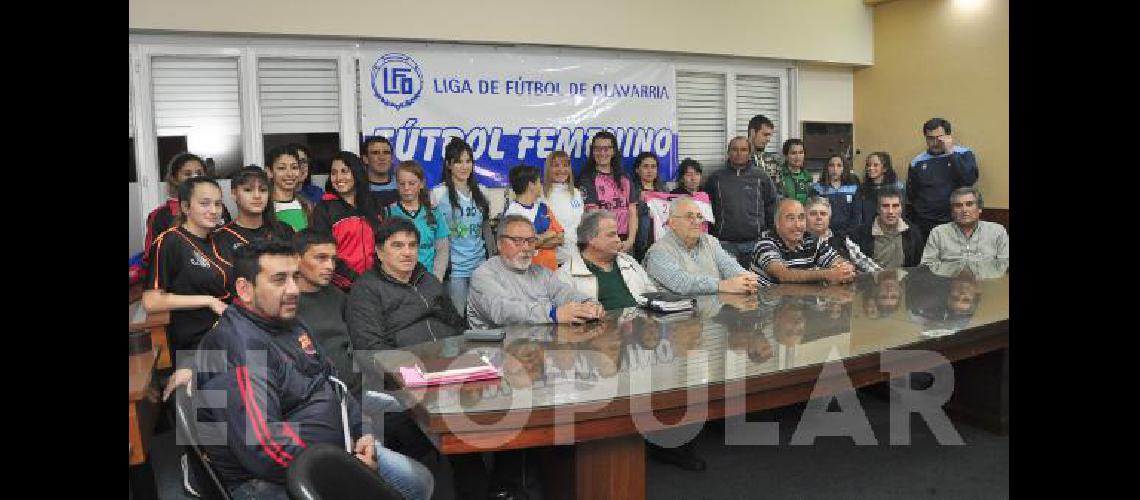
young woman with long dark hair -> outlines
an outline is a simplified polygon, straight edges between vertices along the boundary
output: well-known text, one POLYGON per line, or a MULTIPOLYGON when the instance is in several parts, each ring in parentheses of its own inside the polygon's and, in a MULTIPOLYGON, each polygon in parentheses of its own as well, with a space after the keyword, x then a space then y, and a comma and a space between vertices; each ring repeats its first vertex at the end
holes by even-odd
POLYGON ((182 181, 178 189, 180 212, 179 224, 163 232, 156 238, 150 251, 153 257, 148 270, 147 285, 142 297, 143 306, 149 312, 170 311, 170 321, 167 331, 172 360, 178 365, 177 351, 194 349, 226 308, 231 297, 226 288, 231 268, 214 250, 212 232, 217 226, 223 209, 222 192, 216 181, 204 176, 199 176, 182 181))
POLYGON ((634 187, 637 191, 638 201, 635 209, 637 216, 638 222, 634 239, 634 247, 632 253, 636 260, 642 261, 648 248, 653 242, 653 229, 647 204, 644 195, 648 192, 665 193, 665 185, 659 174, 660 161, 655 153, 647 151, 639 154, 634 161, 634 187))
POLYGON ((878 212, 878 196, 883 190, 893 188, 902 193, 906 193, 904 182, 899 180, 893 167, 889 153, 881 151, 876 151, 868 155, 865 161, 865 167, 862 188, 862 220, 864 224, 872 223, 878 212))
POLYGON ((862 223, 862 200, 859 192, 860 182, 842 156, 834 154, 828 157, 826 169, 818 182, 813 187, 814 195, 827 198, 832 208, 830 226, 833 232, 845 236, 853 233, 862 223))
POLYGON ((321 200, 313 210, 309 226, 315 231, 332 235, 336 242, 337 261, 332 283, 347 291, 355 279, 375 264, 375 233, 379 226, 379 210, 369 188, 366 171, 362 160, 352 152, 341 151, 333 155, 330 167, 330 174, 326 182, 326 191, 321 200))
MULTIPOLYGON (((233 266, 236 248, 256 240, 275 238, 290 241, 294 232, 291 227, 277 220, 269 192, 271 183, 264 170, 256 166, 245 166, 233 175, 231 182, 231 193, 238 210, 238 215, 233 221, 213 231, 213 245, 218 256, 222 258, 227 266, 233 266)), ((233 276, 226 287, 233 293, 233 276)))
POLYGON ((638 199, 638 193, 629 176, 623 172, 617 138, 613 133, 603 130, 595 134, 589 144, 589 155, 580 175, 579 187, 584 191, 585 209, 600 208, 613 212, 617 220, 619 235, 623 241, 621 250, 627 253, 633 251, 638 224, 636 206, 638 199))
POLYGON ((467 298, 471 275, 478 266, 485 261, 488 255, 484 232, 488 219, 489 203, 475 177, 472 148, 463 139, 455 137, 445 146, 443 172, 443 182, 433 188, 430 193, 431 205, 442 211, 449 229, 450 266, 447 283, 448 294, 460 315, 465 315, 467 298))

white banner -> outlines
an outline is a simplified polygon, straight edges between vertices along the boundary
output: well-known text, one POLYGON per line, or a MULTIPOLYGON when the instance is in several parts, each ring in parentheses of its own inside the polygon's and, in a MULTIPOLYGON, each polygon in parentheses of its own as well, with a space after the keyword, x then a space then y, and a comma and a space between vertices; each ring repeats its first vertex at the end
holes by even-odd
POLYGON ((362 130, 365 136, 385 136, 391 140, 397 160, 414 159, 424 165, 430 186, 439 182, 444 148, 450 137, 462 137, 473 147, 476 179, 485 186, 507 186, 509 169, 521 163, 543 168, 546 156, 557 149, 569 153, 575 173, 585 164, 589 139, 602 128, 615 133, 627 172, 632 172, 632 159, 645 150, 659 155, 663 180, 674 180, 677 163, 676 152, 674 66, 664 62, 600 56, 540 54, 544 49, 412 44, 375 44, 362 48, 361 70, 362 130))

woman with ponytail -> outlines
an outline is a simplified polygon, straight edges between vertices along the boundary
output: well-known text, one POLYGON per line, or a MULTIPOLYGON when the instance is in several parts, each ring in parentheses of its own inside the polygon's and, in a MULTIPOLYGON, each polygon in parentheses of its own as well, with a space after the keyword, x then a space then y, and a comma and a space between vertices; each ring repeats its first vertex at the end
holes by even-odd
POLYGON ((407 160, 399 163, 396 174, 397 190, 400 198, 384 209, 384 217, 398 217, 411 220, 417 227, 420 236, 418 255, 418 261, 427 268, 441 281, 447 269, 450 253, 448 237, 449 231, 443 211, 431 205, 429 192, 426 188, 426 178, 423 168, 415 160, 407 160))
POLYGON ((431 190, 430 197, 431 204, 443 213, 449 230, 450 267, 447 282, 448 292, 455 307, 464 315, 471 274, 487 257, 487 245, 484 238, 484 229, 488 222, 489 204, 473 173, 473 150, 463 139, 455 137, 445 146, 443 173, 443 182, 431 190))

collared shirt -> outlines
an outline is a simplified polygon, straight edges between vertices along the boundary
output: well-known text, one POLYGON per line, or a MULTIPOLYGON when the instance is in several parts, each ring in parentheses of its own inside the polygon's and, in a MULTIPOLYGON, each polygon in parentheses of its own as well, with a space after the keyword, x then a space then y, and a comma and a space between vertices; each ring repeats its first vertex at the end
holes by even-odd
POLYGON ((720 280, 733 277, 745 271, 735 258, 728 254, 713 236, 702 234, 697 244, 692 249, 686 248, 673 231, 668 231, 649 249, 645 260, 647 273, 659 284, 666 289, 682 295, 713 294, 718 293, 720 280), (700 267, 700 263, 710 259, 713 264, 706 267, 703 272, 694 272, 686 270, 681 261, 686 258, 695 267, 700 267), (678 257, 673 251, 680 251, 684 257, 678 257), (712 274, 714 265, 716 275, 712 274))
POLYGON ((952 222, 940 225, 932 229, 923 252, 921 264, 964 260, 1009 259, 1009 237, 1004 227, 996 223, 979 220, 972 234, 968 238, 956 223, 952 222))
MULTIPOLYGON (((843 236, 843 241, 851 261, 856 267, 859 272, 873 272, 883 270, 883 266, 879 265, 875 260, 865 254, 859 245, 846 236, 843 236)), ((831 240, 835 235, 829 228, 823 238, 817 239, 817 246, 824 244, 831 240)))
POLYGON ((833 248, 825 241, 820 241, 809 232, 805 232, 801 241, 797 247, 789 248, 781 237, 774 230, 767 230, 758 241, 751 270, 759 276, 759 282, 761 286, 771 286, 779 283, 778 279, 766 272, 768 265, 774 262, 781 262, 790 269, 808 269, 829 267, 839 256, 833 248))
POLYGON ((887 231, 881 227, 881 218, 876 217, 871 227, 872 242, 873 248, 871 248, 873 254, 885 268, 898 268, 904 265, 906 258, 902 233, 910 228, 901 216, 895 230, 887 231))

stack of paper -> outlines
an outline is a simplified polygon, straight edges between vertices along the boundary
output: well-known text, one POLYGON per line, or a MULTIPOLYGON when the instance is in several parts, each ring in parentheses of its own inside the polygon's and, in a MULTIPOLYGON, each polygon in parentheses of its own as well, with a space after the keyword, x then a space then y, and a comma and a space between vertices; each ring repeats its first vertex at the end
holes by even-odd
POLYGON ((406 387, 416 387, 496 379, 501 377, 501 371, 485 360, 480 365, 434 371, 426 371, 420 366, 400 367, 400 373, 406 387))
POLYGON ((693 304, 691 300, 668 301, 656 300, 649 300, 649 308, 662 312, 676 312, 689 310, 693 308, 693 304))

